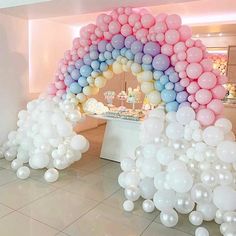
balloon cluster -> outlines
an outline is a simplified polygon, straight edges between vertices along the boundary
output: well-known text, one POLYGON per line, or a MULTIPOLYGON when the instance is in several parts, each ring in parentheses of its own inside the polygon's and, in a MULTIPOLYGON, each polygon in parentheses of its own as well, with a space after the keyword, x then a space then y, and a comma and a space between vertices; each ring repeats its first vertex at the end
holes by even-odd
POLYGON ((96 24, 90 24, 80 29, 80 37, 74 39, 72 49, 67 51, 60 63, 55 78, 55 82, 49 86, 48 94, 55 95, 64 97, 66 93, 71 93, 79 95, 79 102, 83 103, 88 97, 97 94, 99 89, 105 86, 107 80, 113 78, 113 73, 117 74, 131 71, 137 78, 141 85, 141 90, 145 93, 152 104, 157 105, 163 101, 166 105, 166 111, 177 111, 179 107, 186 106, 191 106, 197 113, 196 119, 203 125, 210 125, 214 123, 217 118, 222 112, 223 106, 221 100, 225 95, 226 91, 222 85, 228 80, 225 76, 220 75, 219 71, 213 68, 212 62, 208 57, 205 47, 200 40, 195 40, 191 39, 191 31, 189 27, 181 24, 181 18, 177 15, 160 14, 155 17, 145 10, 135 10, 129 7, 125 8, 121 7, 108 14, 101 14, 97 17, 96 24))
MULTIPOLYGON (((164 108, 157 108, 151 111, 148 116, 144 121, 141 128, 141 146, 137 147, 134 156, 121 160, 121 167, 123 171, 120 175, 118 179, 119 184, 125 189, 125 196, 127 200, 123 203, 125 211, 132 211, 134 207, 134 202, 141 197, 144 198, 143 205, 144 212, 151 212, 156 208, 161 211, 160 218, 162 223, 168 227, 172 227, 176 225, 178 221, 178 216, 177 212, 181 214, 189 214, 189 219, 192 224, 197 226, 201 225, 203 221, 210 221, 214 220, 221 225, 221 232, 225 235, 234 235, 236 231, 236 164, 236 146, 235 137, 232 131, 232 124, 228 119, 222 118, 217 119, 214 124, 205 128, 196 120, 196 114, 191 107, 180 107, 177 112, 173 112, 165 113, 164 108)), ((208 235, 199 233, 198 235, 208 235)))
POLYGON ((83 109, 86 113, 91 114, 97 114, 99 115, 105 113, 109 111, 109 108, 102 103, 103 102, 98 102, 97 100, 93 98, 89 98, 83 105, 83 109))
POLYGON ((82 136, 76 134, 73 130, 74 125, 78 122, 83 120, 83 118, 77 107, 76 100, 70 95, 68 95, 66 100, 62 100, 58 97, 50 98, 40 98, 32 101, 27 104, 27 110, 20 111, 18 115, 17 130, 9 133, 8 140, 0 149, 0 158, 4 158, 9 161, 12 161, 11 164, 12 169, 16 171, 18 178, 25 179, 30 176, 30 171, 29 166, 33 169, 48 169, 45 173, 44 177, 47 182, 53 182, 57 180, 59 176, 58 170, 62 170, 72 164, 72 163, 81 159, 81 154, 89 149, 89 142, 82 136))

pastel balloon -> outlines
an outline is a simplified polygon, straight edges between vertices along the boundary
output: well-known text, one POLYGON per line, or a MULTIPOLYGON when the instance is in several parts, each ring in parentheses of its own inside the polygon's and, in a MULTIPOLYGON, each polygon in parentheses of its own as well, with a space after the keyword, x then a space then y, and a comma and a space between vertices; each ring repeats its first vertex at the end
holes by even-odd
POLYGON ((168 15, 165 20, 166 23, 169 29, 178 29, 180 27, 182 22, 180 16, 179 16, 175 14, 171 14, 173 15, 168 15))
POLYGON ((221 160, 228 163, 231 163, 236 161, 236 142, 232 141, 222 141, 217 147, 217 155, 219 158, 221 160))
POLYGON ((203 89, 201 89, 197 91, 195 95, 195 98, 198 103, 204 105, 209 103, 212 99, 212 94, 209 90, 203 89))
POLYGON ((152 65, 154 69, 163 71, 167 69, 167 67, 168 69, 170 65, 170 61, 168 56, 163 54, 158 54, 158 55, 154 57, 152 64, 152 65))
POLYGON ((179 37, 179 32, 177 30, 171 29, 173 30, 169 29, 171 30, 166 31, 165 36, 165 40, 167 44, 173 45, 179 41, 180 35, 179 37))
POLYGON ((188 65, 189 64, 185 61, 180 61, 178 62, 177 62, 175 66, 175 70, 176 72, 180 72, 186 70, 186 69, 188 65))
POLYGON ((109 32, 112 34, 116 34, 120 32, 121 26, 119 22, 117 21, 111 21, 109 24, 109 32))
POLYGON ((204 126, 208 126, 214 123, 215 119, 215 115, 214 115, 213 111, 212 111, 209 109, 200 109, 197 113, 197 120, 204 126))
POLYGON ((215 75, 211 72, 205 72, 199 77, 198 82, 199 86, 202 88, 206 89, 210 89, 214 87, 215 87, 216 83, 217 83, 217 79, 215 75))
POLYGON ((132 34, 132 29, 130 25, 128 24, 126 24, 122 26, 121 29, 121 34, 126 37, 132 34))
POLYGON ((150 14, 144 14, 141 18, 141 22, 144 28, 149 28, 155 24, 155 18, 150 14))
POLYGON ((177 53, 186 51, 187 48, 185 44, 183 43, 185 42, 179 42, 175 44, 174 47, 174 52, 177 53))
POLYGON ((161 97, 163 101, 167 103, 170 102, 174 101, 176 97, 176 92, 174 90, 170 90, 164 89, 161 93, 161 97))
POLYGON ((111 40, 111 42, 112 46, 116 49, 120 49, 124 47, 124 40, 125 40, 124 36, 120 34, 117 34, 113 36, 111 40))
POLYGON ((125 47, 127 48, 131 48, 132 43, 136 41, 136 40, 135 36, 131 35, 125 38, 125 47))
POLYGON ((200 63, 202 66, 205 72, 209 72, 212 71, 213 67, 213 63, 211 59, 203 59, 200 63))
POLYGON ((227 91, 226 90, 222 85, 217 85, 211 90, 213 97, 213 98, 218 99, 223 99, 225 96, 227 91))
POLYGON ((182 103, 187 101, 188 95, 189 94, 185 91, 180 91, 182 92, 177 93, 176 100, 178 103, 182 103))
POLYGON ((207 106, 207 108, 212 110, 212 112, 213 110, 215 114, 218 115, 222 114, 224 109, 224 106, 222 101, 218 99, 212 99, 212 100, 207 106))
POLYGON ((129 16, 128 21, 129 25, 134 26, 136 22, 138 22, 140 19, 140 15, 137 13, 133 13, 129 16))
POLYGON ((167 55, 167 56, 171 56, 173 53, 173 49, 172 45, 167 44, 163 44, 165 45, 162 45, 161 49, 161 53, 167 55))
POLYGON ((143 48, 143 43, 142 45, 141 41, 137 41, 139 40, 136 41, 131 44, 131 50, 133 54, 139 53, 142 52, 143 48))
POLYGON ((196 79, 201 75, 203 71, 202 66, 198 63, 191 63, 187 66, 186 70, 187 76, 191 79, 196 79))
POLYGON ((197 82, 195 81, 191 82, 187 87, 187 92, 191 94, 193 94, 197 92, 199 90, 199 86, 197 82))
POLYGON ((188 49, 187 52, 187 60, 189 63, 200 62, 203 56, 202 50, 200 48, 194 47, 192 47, 188 49))
POLYGON ((157 91, 153 91, 151 92, 147 95, 148 101, 149 99, 150 104, 154 105, 158 105, 161 101, 161 97, 159 92, 157 91))
POLYGON ((70 87, 70 91, 75 94, 77 94, 81 92, 82 90, 81 86, 76 82, 75 82, 71 84, 70 87))
POLYGON ((91 75, 92 70, 91 66, 87 65, 83 65, 80 69, 80 74, 85 77, 87 77, 91 75))
POLYGON ((141 91, 146 94, 147 94, 154 90, 154 86, 152 82, 142 82, 141 85, 141 91))
POLYGON ((160 45, 158 43, 154 42, 149 42, 145 44, 143 50, 144 53, 147 54, 148 54, 154 57, 155 56, 160 53, 161 49, 160 50, 160 45))

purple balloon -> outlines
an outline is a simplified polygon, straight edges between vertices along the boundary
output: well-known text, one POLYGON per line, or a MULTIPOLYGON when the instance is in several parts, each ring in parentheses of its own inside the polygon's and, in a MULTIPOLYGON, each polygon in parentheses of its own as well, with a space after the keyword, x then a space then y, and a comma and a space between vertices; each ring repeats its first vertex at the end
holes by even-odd
POLYGON ((108 43, 106 46, 106 51, 107 51, 111 52, 113 49, 113 45, 112 47, 111 43, 108 43))
POLYGON ((148 54, 154 57, 154 56, 158 55, 161 51, 160 45, 158 43, 154 42, 148 42, 144 45, 143 52, 146 54, 148 54))
POLYGON ((92 50, 94 51, 90 51, 90 58, 93 60, 97 60, 99 56, 99 52, 96 50, 92 50))
POLYGON ((176 83, 175 84, 174 90, 177 92, 180 92, 184 90, 184 87, 179 83, 181 82, 178 82, 176 83))
POLYGON ((86 53, 88 54, 85 54, 83 60, 85 65, 91 65, 92 59, 91 61, 90 54, 86 53))
POLYGON ((143 48, 143 43, 142 45, 141 41, 137 41, 139 40, 136 41, 131 44, 131 50, 133 54, 135 54, 141 52, 142 52, 143 48))
POLYGON ((112 37, 111 42, 112 46, 116 49, 122 49, 124 47, 124 43, 125 37, 123 35, 119 34, 115 35, 112 37))
POLYGON ((142 62, 145 64, 151 64, 152 62, 152 56, 148 54, 145 54, 142 58, 142 62))
POLYGON ((137 53, 136 53, 134 58, 134 62, 135 62, 139 64, 143 63, 142 62, 142 58, 144 54, 141 52, 137 53))
POLYGON ((189 108, 190 104, 189 102, 184 102, 180 104, 178 108, 178 109, 182 107, 188 106, 189 108))
POLYGON ((175 72, 176 72, 173 67, 170 67, 165 71, 165 75, 169 75, 175 72))
POLYGON ((91 51, 97 51, 98 50, 98 46, 96 45, 91 45, 89 49, 91 51))
POLYGON ((131 35, 127 37, 126 36, 125 43, 125 47, 127 48, 131 48, 131 44, 135 41, 136 41, 136 40, 135 36, 131 35))
POLYGON ((72 79, 77 80, 78 80, 81 75, 80 76, 80 71, 78 69, 74 69, 71 73, 71 75, 72 79))
POLYGON ((175 73, 171 73, 169 76, 169 80, 174 83, 175 83, 179 81, 179 77, 177 72, 173 72, 175 73))
POLYGON ((64 82, 67 87, 69 87, 74 81, 71 77, 70 75, 67 75, 65 78, 64 82))
POLYGON ((103 40, 99 42, 98 45, 98 50, 101 52, 105 52, 106 50, 107 41, 105 40, 103 40))
POLYGON ((75 66, 74 65, 69 65, 67 68, 67 70, 70 74, 75 68, 75 66))
POLYGON ((159 54, 155 56, 153 60, 152 65, 155 70, 159 70, 164 71, 170 66, 170 61, 168 56, 163 54, 159 54))
POLYGON ((177 102, 181 103, 186 102, 188 97, 188 93, 186 91, 182 91, 182 92, 177 93, 176 100, 177 102))
POLYGON ((78 70, 79 69, 84 65, 83 59, 78 59, 75 64, 75 66, 78 70))

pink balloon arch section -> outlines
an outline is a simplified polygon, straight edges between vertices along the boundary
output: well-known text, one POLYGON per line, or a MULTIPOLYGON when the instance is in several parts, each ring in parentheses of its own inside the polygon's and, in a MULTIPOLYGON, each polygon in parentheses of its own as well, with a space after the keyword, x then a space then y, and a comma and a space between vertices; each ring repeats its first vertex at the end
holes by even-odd
POLYGON ((138 79, 141 84, 141 89, 148 97, 151 102, 156 105, 162 102, 166 104, 166 111, 176 111, 183 106, 191 106, 195 111, 197 115, 197 119, 202 125, 207 126, 213 124, 218 117, 222 114, 223 108, 222 100, 227 92, 222 85, 227 82, 227 77, 220 75, 220 71, 213 69, 213 62, 208 58, 208 54, 205 47, 200 40, 195 40, 191 39, 191 28, 181 23, 181 18, 177 15, 160 14, 155 17, 145 10, 136 10, 128 7, 115 9, 109 14, 102 14, 97 17, 96 24, 89 24, 81 28, 80 33, 80 37, 74 39, 72 49, 65 52, 64 58, 60 62, 55 78, 55 82, 48 87, 48 94, 53 95, 65 96, 69 93, 76 94, 82 104, 88 97, 96 94, 101 87, 105 86, 106 80, 112 77, 113 72, 118 74, 124 71, 131 71, 138 79))

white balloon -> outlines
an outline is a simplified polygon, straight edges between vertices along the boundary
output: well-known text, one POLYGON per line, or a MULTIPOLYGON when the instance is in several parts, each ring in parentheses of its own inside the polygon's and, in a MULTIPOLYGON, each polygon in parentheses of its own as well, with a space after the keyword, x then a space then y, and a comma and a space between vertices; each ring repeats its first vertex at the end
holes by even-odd
POLYGON ((21 179, 27 179, 29 177, 30 173, 30 169, 28 167, 24 166, 22 167, 20 167, 17 171, 17 177, 21 179))
POLYGON ((228 163, 236 162, 236 142, 230 141, 222 141, 217 147, 217 154, 220 160, 221 160, 228 163))
POLYGON ((126 200, 125 202, 124 200, 123 206, 124 210, 128 212, 129 212, 133 211, 134 207, 134 203, 131 201, 130 200, 126 200))
POLYGON ((49 162, 49 156, 47 154, 43 153, 38 153, 34 155, 29 159, 29 164, 31 168, 36 169, 42 169, 48 166, 49 162))
POLYGON ((148 200, 143 201, 142 206, 143 210, 148 213, 150 213, 154 211, 155 207, 154 203, 153 202, 153 201, 148 199, 148 200))
POLYGON ((57 181, 57 180, 59 176, 59 175, 58 171, 54 168, 51 168, 47 170, 44 174, 44 178, 47 182, 51 183, 57 181))
POLYGON ((231 121, 225 118, 220 118, 215 122, 215 126, 220 127, 224 132, 226 134, 232 130, 232 125, 231 121))
POLYGON ((139 175, 136 171, 132 171, 127 173, 126 172, 125 181, 125 186, 129 187, 134 186, 136 187, 136 185, 137 187, 140 181, 140 177, 139 175))
POLYGON ((18 170, 19 168, 23 166, 23 162, 21 160, 17 159, 16 159, 14 160, 13 160, 11 164, 11 168, 14 170, 18 170))
POLYGON ((203 220, 203 216, 201 212, 196 211, 192 211, 189 216, 189 219, 190 223, 196 226, 198 226, 202 224, 203 220))
POLYGON ((74 136, 71 140, 70 144, 72 148, 72 149, 81 151, 82 150, 85 148, 88 142, 86 138, 84 136, 80 135, 75 135, 77 136, 74 136))
POLYGON ((167 227, 174 227, 178 222, 178 214, 172 209, 167 209, 162 211, 161 210, 160 217, 161 223, 167 227))
POLYGON ((152 199, 156 191, 156 189, 154 185, 153 178, 150 178, 146 177, 144 178, 140 181, 139 188, 140 188, 141 196, 145 199, 152 199))
POLYGON ((218 127, 212 126, 208 126, 210 127, 205 128, 203 132, 203 139, 205 143, 211 146, 217 146, 220 142, 224 140, 224 134, 222 130, 218 127))
POLYGON ((209 233, 207 229, 203 227, 198 227, 195 232, 195 236, 209 236, 209 233))
POLYGON ((176 118, 179 123, 183 125, 189 124, 191 121, 195 119, 195 115, 196 115, 194 111, 191 107, 185 106, 180 108, 179 108, 177 112, 176 113, 176 118))
POLYGON ((198 204, 197 207, 197 211, 201 212, 203 216, 203 219, 206 221, 212 221, 215 217, 217 209, 215 205, 212 203, 206 203, 204 204, 198 204))
POLYGON ((142 165, 141 169, 144 175, 148 177, 154 177, 156 173, 160 172, 161 168, 160 164, 159 163, 156 158, 149 158, 147 159, 148 158, 144 159, 142 165))
POLYGON ((162 211, 164 210, 173 208, 175 203, 175 192, 172 190, 158 190, 154 195, 154 196, 153 200, 155 205, 158 210, 162 211))
POLYGON ((126 199, 133 201, 135 201, 139 199, 140 195, 140 189, 137 187, 132 186, 125 189, 125 195, 126 199))
POLYGON ((175 204, 174 206, 177 211, 182 214, 187 214, 189 213, 194 209, 195 205, 194 201, 191 198, 190 194, 188 193, 181 194, 177 193, 176 195, 176 199, 175 204))
POLYGON ((174 123, 170 123, 166 128, 166 136, 170 139, 172 139, 177 140, 182 138, 184 133, 184 127, 180 124, 176 122, 172 122, 174 123))
POLYGON ((157 160, 158 160, 160 164, 164 165, 168 165, 170 162, 174 160, 174 158, 175 154, 173 149, 169 147, 163 147, 159 149, 158 150, 156 154, 157 160))

